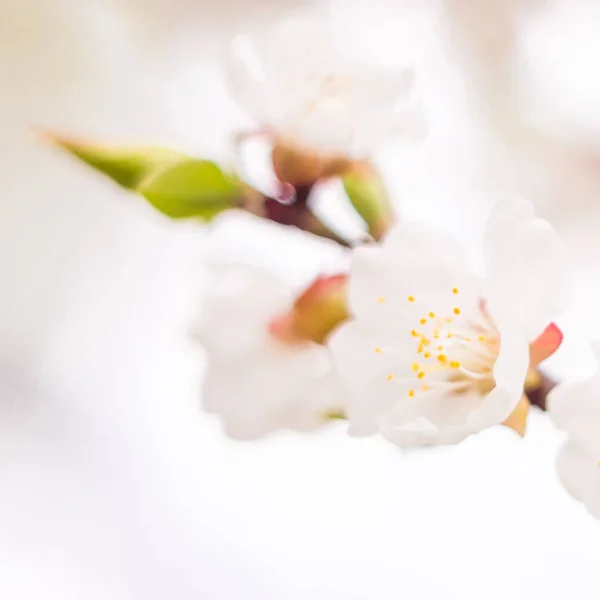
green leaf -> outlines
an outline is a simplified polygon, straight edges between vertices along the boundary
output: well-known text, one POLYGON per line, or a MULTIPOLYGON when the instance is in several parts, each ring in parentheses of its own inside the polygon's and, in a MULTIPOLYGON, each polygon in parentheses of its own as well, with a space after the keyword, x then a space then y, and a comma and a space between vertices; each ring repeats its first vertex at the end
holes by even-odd
POLYGON ((151 175, 138 186, 137 190, 156 208, 170 217, 176 218, 199 217, 208 221, 221 212, 241 204, 242 193, 239 183, 233 178, 227 175, 214 163, 210 161, 194 159, 186 159, 151 175))
POLYGON ((42 134, 53 143, 58 145, 91 167, 107 176, 126 189, 133 190, 146 178, 152 173, 165 168, 187 158, 184 154, 167 148, 155 147, 142 147, 138 146, 124 147, 96 144, 66 136, 46 132, 42 134))

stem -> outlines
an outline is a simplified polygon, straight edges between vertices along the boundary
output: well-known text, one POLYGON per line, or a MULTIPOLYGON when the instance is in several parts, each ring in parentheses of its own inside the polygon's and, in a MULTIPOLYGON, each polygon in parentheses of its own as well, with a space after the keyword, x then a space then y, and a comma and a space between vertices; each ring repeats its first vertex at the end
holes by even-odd
POLYGON ((542 410, 547 410, 546 402, 549 392, 558 384, 555 380, 540 372, 540 380, 538 385, 531 389, 527 390, 526 394, 531 404, 536 406, 542 410))

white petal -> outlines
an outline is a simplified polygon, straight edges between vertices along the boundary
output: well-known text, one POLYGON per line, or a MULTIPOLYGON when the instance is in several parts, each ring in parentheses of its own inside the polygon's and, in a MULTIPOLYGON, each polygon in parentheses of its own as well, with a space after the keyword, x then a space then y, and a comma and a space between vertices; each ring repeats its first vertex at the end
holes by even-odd
POLYGON ((352 260, 349 284, 349 302, 352 312, 359 317, 365 317, 384 308, 391 308, 406 315, 406 322, 413 322, 431 310, 450 316, 458 302, 463 311, 472 309, 479 301, 479 282, 471 269, 462 245, 452 237, 426 224, 420 223, 402 223, 395 226, 384 239, 381 246, 366 246, 355 250, 352 260), (409 295, 417 299, 413 305, 407 301, 409 295), (461 291, 457 297, 453 292, 455 288, 461 291))
POLYGON ((386 439, 395 445, 406 448, 434 445, 445 445, 456 444, 462 441, 473 432, 467 427, 447 427, 441 428, 437 427, 424 418, 420 418, 407 425, 395 427, 383 427, 381 433, 386 439))
POLYGON ((557 386, 548 396, 547 404, 550 417, 556 426, 568 432, 571 439, 581 442, 600 455, 600 377, 596 376, 590 380, 569 385, 565 384, 557 386))
POLYGON ((209 282, 206 301, 203 306, 202 322, 197 333, 208 354, 208 367, 204 382, 202 399, 205 410, 219 415, 228 434, 237 439, 253 439, 282 428, 306 431, 325 425, 323 414, 339 408, 342 399, 337 378, 334 373, 330 351, 325 347, 310 343, 297 346, 284 345, 271 337, 268 331, 268 322, 282 310, 289 307, 289 289, 269 273, 259 269, 238 265, 212 264, 213 279, 209 282))
POLYGON ((570 279, 566 251, 561 241, 547 222, 534 219, 533 206, 525 200, 513 199, 500 202, 493 208, 487 224, 484 249, 488 276, 485 293, 490 313, 499 321, 511 321, 527 333, 528 339, 532 340, 559 314, 567 308, 570 291, 570 279))
POLYGON ((352 79, 352 83, 348 90, 348 101, 351 106, 355 128, 353 142, 354 153, 358 155, 369 155, 375 152, 394 137, 401 136, 414 137, 419 140, 425 131, 422 107, 414 96, 415 78, 413 69, 375 70, 355 74, 352 79))
POLYGON ((600 520, 600 468, 597 455, 592 454, 582 445, 572 442, 567 442, 560 451, 557 457, 556 464, 557 472, 561 481, 567 490, 574 498, 583 502, 591 514, 600 520))
POLYGON ((241 356, 250 352, 257 345, 262 344, 268 335, 268 322, 287 308, 291 301, 291 293, 271 272, 260 268, 223 262, 215 262, 210 265, 209 278, 199 321, 194 328, 194 335, 207 350, 220 356, 241 356))
POLYGON ((226 72, 232 95, 251 117, 255 119, 262 125, 275 125, 281 120, 282 108, 278 102, 276 83, 267 73, 263 59, 263 52, 252 37, 247 35, 241 35, 234 39, 231 45, 226 72))
POLYGON ((379 414, 391 407, 398 398, 407 392, 408 388, 389 380, 389 374, 402 379, 410 373, 410 363, 397 347, 386 345, 385 333, 373 330, 356 321, 342 325, 333 335, 328 344, 331 350, 340 379, 346 391, 345 405, 355 433, 365 430, 371 430, 379 414), (405 371, 399 371, 404 367, 405 371))
POLYGON ((310 106, 311 100, 302 106, 300 114, 292 114, 289 118, 289 122, 285 132, 297 142, 308 147, 318 149, 327 153, 343 153, 347 152, 352 142, 355 128, 354 116, 347 103, 342 102, 337 98, 326 98, 313 99, 314 108, 310 106))
POLYGON ((501 330, 500 349, 493 370, 495 385, 494 389, 482 400, 479 406, 469 417, 470 424, 476 430, 481 430, 502 423, 511 413, 517 405, 523 393, 524 383, 529 363, 529 350, 527 342, 520 333, 508 329, 501 330))
POLYGON ((237 36, 232 43, 228 65, 228 72, 232 93, 245 110, 262 124, 272 126, 278 129, 297 119, 318 96, 328 75, 337 69, 337 60, 335 49, 331 42, 330 22, 310 16, 283 19, 271 30, 237 36))

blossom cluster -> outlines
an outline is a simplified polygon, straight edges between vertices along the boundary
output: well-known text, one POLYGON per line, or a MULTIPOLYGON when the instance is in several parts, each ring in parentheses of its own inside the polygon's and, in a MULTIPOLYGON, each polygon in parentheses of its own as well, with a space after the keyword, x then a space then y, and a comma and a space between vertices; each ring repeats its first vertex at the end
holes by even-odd
POLYGON ((417 145, 426 135, 425 119, 414 68, 383 69, 349 62, 335 45, 330 23, 309 18, 289 20, 267 33, 240 36, 232 42, 228 76, 235 97, 257 124, 256 132, 237 136, 237 145, 257 134, 268 140, 276 192, 270 196, 254 188, 237 173, 228 173, 211 163, 156 149, 116 151, 54 136, 61 145, 126 188, 138 192, 170 218, 199 217, 208 220, 227 209, 245 210, 285 227, 292 226, 343 245, 350 266, 346 272, 322 275, 298 290, 260 266, 222 261, 209 264, 210 276, 194 336, 206 351, 207 365, 202 394, 203 408, 219 417, 228 436, 240 440, 254 439, 284 429, 306 432, 327 427, 333 421, 346 421, 350 436, 378 435, 401 448, 457 443, 488 428, 503 424, 524 436, 531 404, 545 405, 555 423, 570 435, 557 460, 558 473, 568 490, 600 519, 600 376, 586 383, 558 385, 543 403, 536 399, 543 377, 539 366, 558 349, 564 337, 554 320, 569 307, 571 276, 566 249, 548 221, 536 217, 532 202, 519 198, 503 198, 490 210, 477 260, 472 260, 467 243, 431 223, 400 220, 370 158, 390 139, 402 137, 417 145), (309 198, 317 183, 334 178, 340 179, 352 207, 366 225, 358 243, 329 228, 314 212, 309 198))

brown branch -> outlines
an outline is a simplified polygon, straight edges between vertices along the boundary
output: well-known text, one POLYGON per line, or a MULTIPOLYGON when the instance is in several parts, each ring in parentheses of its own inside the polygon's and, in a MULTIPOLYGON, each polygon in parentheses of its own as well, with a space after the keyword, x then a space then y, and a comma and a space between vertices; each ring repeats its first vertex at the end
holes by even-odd
POLYGON ((547 410, 547 397, 550 392, 557 384, 555 380, 540 372, 540 377, 538 385, 527 391, 526 394, 531 404, 543 410, 547 410))

